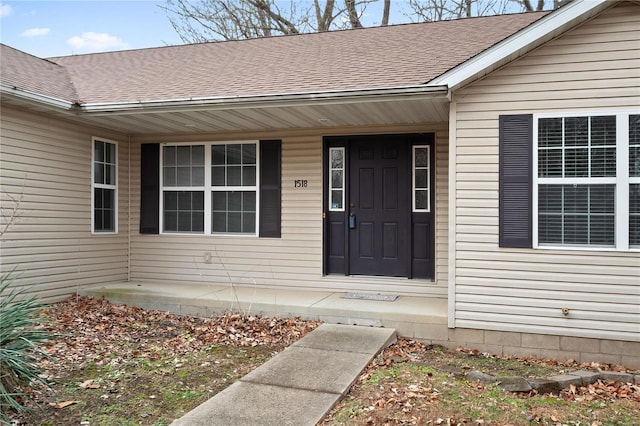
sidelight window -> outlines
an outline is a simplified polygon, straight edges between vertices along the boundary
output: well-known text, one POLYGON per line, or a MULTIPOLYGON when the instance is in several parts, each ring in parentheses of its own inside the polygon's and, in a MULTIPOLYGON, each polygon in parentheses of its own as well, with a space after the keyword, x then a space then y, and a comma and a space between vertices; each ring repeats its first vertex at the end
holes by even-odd
POLYGON ((330 177, 329 182, 329 211, 344 211, 345 193, 345 147, 336 147, 334 148, 329 148, 329 173, 330 177))
POLYGON ((430 167, 430 146, 426 145, 415 145, 413 149, 412 161, 413 165, 412 186, 413 212, 430 212, 430 196, 431 190, 430 167))

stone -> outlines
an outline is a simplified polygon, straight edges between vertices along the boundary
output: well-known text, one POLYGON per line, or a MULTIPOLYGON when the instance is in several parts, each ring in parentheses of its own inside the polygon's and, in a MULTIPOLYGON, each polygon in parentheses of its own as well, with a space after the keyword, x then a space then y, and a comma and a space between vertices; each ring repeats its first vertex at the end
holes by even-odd
POLYGON ((565 375, 560 375, 549 377, 549 380, 556 381, 559 385, 561 389, 567 388, 571 385, 578 386, 582 386, 582 381, 583 383, 582 377, 570 374, 563 374, 565 375))
POLYGON ((532 390, 531 385, 524 378, 518 377, 510 377, 506 378, 498 378, 498 387, 503 390, 513 392, 528 392, 532 390))
POLYGON ((583 386, 594 383, 599 379, 601 378, 601 374, 597 372, 588 371, 584 370, 577 370, 579 371, 574 371, 569 373, 569 374, 574 376, 578 376, 582 378, 582 384, 583 386))
POLYGON ((628 373, 622 372, 606 371, 600 370, 599 373, 601 379, 609 381, 632 383, 634 379, 633 375, 628 373))
POLYGON ((558 382, 553 380, 543 379, 527 379, 527 383, 528 382, 532 389, 536 390, 537 392, 541 394, 554 393, 558 393, 560 390, 560 386, 558 382))
POLYGON ((472 371, 466 374, 466 376, 467 380, 487 384, 496 382, 497 380, 495 377, 478 371, 472 371))
POLYGON ((639 385, 640 385, 640 375, 634 375, 634 384, 639 385))

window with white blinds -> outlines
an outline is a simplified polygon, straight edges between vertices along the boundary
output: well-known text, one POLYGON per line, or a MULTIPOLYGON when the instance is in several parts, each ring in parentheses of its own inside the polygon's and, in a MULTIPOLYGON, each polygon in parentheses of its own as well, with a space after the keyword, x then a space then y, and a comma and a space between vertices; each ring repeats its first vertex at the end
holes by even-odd
POLYGON ((537 232, 534 232, 534 244, 541 246, 553 245, 606 247, 626 249, 640 246, 640 116, 636 114, 619 113, 613 114, 556 116, 539 116, 534 121, 537 126, 534 145, 537 153, 534 157, 536 174, 534 184, 537 232))
POLYGON ((640 247, 640 114, 633 114, 629 116, 629 245, 632 247, 640 247))

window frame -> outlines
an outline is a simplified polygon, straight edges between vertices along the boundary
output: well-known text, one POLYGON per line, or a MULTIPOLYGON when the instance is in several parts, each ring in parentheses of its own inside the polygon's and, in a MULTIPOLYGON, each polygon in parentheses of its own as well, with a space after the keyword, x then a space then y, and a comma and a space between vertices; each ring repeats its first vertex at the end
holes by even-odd
POLYGON ((345 186, 346 182, 346 147, 329 147, 328 156, 329 154, 328 163, 328 206, 329 211, 341 212, 345 211, 346 190, 345 186), (342 168, 332 168, 332 152, 337 151, 342 153, 342 168), (342 171, 342 188, 333 188, 333 171, 338 171, 342 171), (335 189, 341 191, 341 207, 332 207, 332 196, 335 189))
POLYGON ((119 194, 118 187, 119 181, 118 162, 118 142, 113 140, 94 136, 91 139, 91 219, 91 235, 114 235, 118 234, 118 219, 119 205, 118 200, 119 194), (99 142, 114 145, 115 151, 115 161, 114 165, 115 171, 115 183, 111 184, 95 183, 95 168, 96 164, 95 151, 96 142, 99 142), (113 223, 113 230, 96 230, 95 213, 95 189, 109 189, 114 191, 114 204, 113 208, 114 212, 113 223))
POLYGON ((532 181, 532 248, 545 249, 600 251, 640 251, 640 247, 629 246, 629 183, 640 183, 640 178, 633 178, 629 176, 629 116, 638 114, 638 111, 624 110, 585 111, 577 112, 546 112, 533 114, 533 120, 532 181), (540 119, 550 118, 592 117, 613 115, 616 119, 616 177, 539 177, 538 164, 539 147, 538 130, 540 119), (614 246, 586 245, 546 244, 539 242, 539 213, 538 209, 539 195, 539 185, 552 183, 560 185, 564 184, 611 184, 615 185, 614 218, 614 246))
POLYGON ((164 235, 197 236, 218 236, 241 237, 259 237, 260 215, 260 140, 232 140, 230 141, 209 141, 175 142, 160 143, 159 156, 159 234, 164 235), (215 145, 236 145, 239 144, 253 144, 256 148, 256 180, 254 186, 212 186, 212 152, 211 147, 215 145), (212 197, 212 192, 228 192, 231 191, 254 192, 256 201, 255 222, 255 228, 253 233, 233 232, 212 232, 212 218, 213 214, 212 197), (204 186, 165 186, 163 169, 164 157, 164 148, 170 146, 204 146, 204 186), (164 197, 165 191, 181 191, 204 192, 204 226, 202 232, 173 231, 164 231, 164 197))
POLYGON ((431 213, 431 196, 432 192, 431 171, 431 146, 422 144, 423 145, 412 145, 411 148, 412 165, 411 170, 411 198, 412 196, 411 204, 413 213, 431 213), (416 188, 416 149, 426 149, 427 159, 427 165, 419 168, 426 170, 426 180, 427 184, 426 188, 416 188), (416 207, 416 190, 426 190, 427 194, 427 209, 420 209, 416 207))

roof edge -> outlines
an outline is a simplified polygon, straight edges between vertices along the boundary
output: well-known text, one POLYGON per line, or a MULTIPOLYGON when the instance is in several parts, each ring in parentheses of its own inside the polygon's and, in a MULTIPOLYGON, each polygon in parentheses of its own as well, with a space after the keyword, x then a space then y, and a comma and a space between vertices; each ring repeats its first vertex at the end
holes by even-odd
POLYGON ((429 82, 428 85, 445 85, 452 90, 457 89, 466 84, 476 76, 490 72, 492 67, 497 65, 522 51, 528 51, 545 41, 545 38, 564 26, 570 25, 581 22, 581 18, 589 17, 615 3, 607 0, 575 0, 564 6, 555 10, 474 57, 444 73, 429 82))
POLYGON ((115 113, 161 111, 208 108, 209 109, 235 109, 253 107, 300 106, 305 104, 330 103, 351 103, 371 101, 386 101, 410 97, 429 97, 448 96, 449 92, 448 87, 444 85, 422 85, 364 89, 353 89, 337 91, 311 92, 298 93, 204 98, 194 98, 106 103, 88 103, 80 105, 80 110, 86 113, 115 113))
POLYGON ((77 104, 67 100, 61 99, 19 88, 13 85, 9 85, 2 83, 4 84, 0 84, 0 94, 12 96, 24 100, 40 104, 46 106, 64 110, 73 110, 77 108, 77 104))

